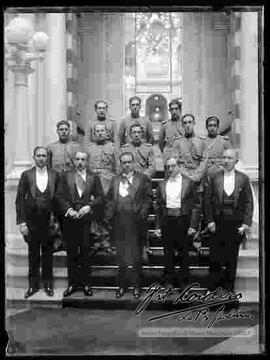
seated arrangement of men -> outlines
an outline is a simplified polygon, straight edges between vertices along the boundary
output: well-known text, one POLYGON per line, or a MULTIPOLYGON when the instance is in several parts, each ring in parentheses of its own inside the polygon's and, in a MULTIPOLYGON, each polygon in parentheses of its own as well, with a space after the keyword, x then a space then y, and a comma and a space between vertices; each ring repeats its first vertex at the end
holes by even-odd
MULTIPOLYGON (((131 97, 130 102, 131 116, 121 122, 119 133, 120 145, 112 142, 112 131, 102 116, 107 112, 106 102, 100 101, 96 103, 97 119, 91 128, 92 140, 85 141, 83 145, 70 140, 70 125, 65 119, 57 124, 59 140, 47 148, 40 146, 34 149, 35 166, 21 175, 16 199, 17 222, 20 227, 20 231, 28 245, 29 261, 29 288, 24 296, 27 298, 39 290, 39 272, 40 244, 42 253, 42 277, 46 294, 53 296, 52 262, 53 246, 49 233, 53 213, 58 215, 67 252, 68 286, 64 293, 65 298, 82 287, 86 296, 92 296, 89 233, 95 223, 108 237, 109 231, 116 250, 116 257, 119 267, 117 278, 118 289, 116 293, 117 298, 122 297, 127 290, 129 277, 127 269, 132 267, 134 278, 134 298, 139 299, 141 292, 142 249, 145 226, 152 202, 151 179, 155 173, 154 153, 152 144, 146 142, 147 138, 152 141, 151 129, 146 118, 140 118, 139 113, 141 103, 139 97, 131 97)), ((252 224, 253 204, 252 192, 249 177, 234 169, 238 159, 237 151, 232 148, 228 140, 218 134, 219 120, 215 115, 206 119, 206 127, 209 135, 204 139, 197 137, 194 133, 195 117, 191 114, 186 114, 181 119, 181 106, 176 99, 170 103, 171 120, 163 126, 163 132, 160 141, 164 161, 165 179, 159 183, 155 205, 157 233, 161 234, 164 241, 165 270, 164 271, 163 284, 174 283, 181 289, 187 284, 189 279, 188 252, 190 241, 198 231, 202 216, 211 237, 210 245, 209 276, 211 289, 222 286, 229 291, 233 291, 240 243, 252 224), (175 273, 174 250, 178 251, 182 271, 175 273), (222 279, 222 267, 225 267, 225 278, 222 279), (178 129, 181 121, 182 130, 178 129)), ((113 129, 114 141, 116 129, 113 129)))

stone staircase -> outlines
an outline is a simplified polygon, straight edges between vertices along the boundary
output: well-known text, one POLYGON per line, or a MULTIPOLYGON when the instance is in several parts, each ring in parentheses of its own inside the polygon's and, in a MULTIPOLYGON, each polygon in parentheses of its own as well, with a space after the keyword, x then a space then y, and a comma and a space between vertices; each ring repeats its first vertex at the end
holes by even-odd
MULTIPOLYGON (((35 305, 44 306, 48 305, 53 306, 71 305, 75 303, 81 307, 86 307, 105 308, 109 306, 117 308, 133 306, 136 302, 133 300, 131 292, 126 294, 122 299, 116 300, 114 296, 116 287, 115 277, 117 273, 117 267, 114 254, 108 256, 103 253, 99 253, 91 256, 92 271, 91 274, 94 293, 94 296, 86 299, 82 292, 78 292, 66 299, 62 300, 62 294, 67 285, 66 251, 62 251, 54 254, 54 265, 53 269, 54 277, 54 285, 55 295, 51 298, 46 295, 42 289, 37 293, 28 299, 24 300, 24 293, 28 286, 28 270, 27 247, 20 235, 11 234, 6 236, 6 255, 5 259, 6 269, 6 307, 10 308, 22 306, 27 307, 35 305)), ((243 304, 253 304, 258 305, 259 301, 259 243, 257 237, 251 237, 248 241, 245 249, 241 248, 238 261, 236 284, 236 291, 241 292, 243 297, 240 301, 243 304)), ((143 256, 143 276, 142 281, 143 289, 146 289, 152 284, 161 280, 164 265, 163 246, 162 239, 156 236, 153 230, 154 228, 155 214, 149 215, 149 228, 143 256)), ((198 282, 200 285, 200 291, 206 291, 208 283, 208 265, 209 245, 205 239, 199 252, 191 245, 189 253, 190 257, 189 265, 190 271, 190 283, 198 282)), ((158 182, 162 177, 162 173, 152 181, 154 194, 158 182)), ((176 259, 176 269, 180 266, 176 259)))

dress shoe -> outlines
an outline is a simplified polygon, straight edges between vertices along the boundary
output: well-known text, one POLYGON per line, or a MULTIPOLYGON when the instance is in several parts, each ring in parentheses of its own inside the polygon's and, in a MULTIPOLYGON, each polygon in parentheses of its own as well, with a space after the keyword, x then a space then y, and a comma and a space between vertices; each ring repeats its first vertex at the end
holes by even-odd
POLYGON ((74 293, 77 289, 78 288, 74 285, 71 285, 64 291, 63 296, 65 297, 69 296, 74 293))
POLYGON ((86 285, 84 288, 84 294, 87 296, 92 296, 93 294, 92 288, 90 286, 86 285))
POLYGON ((33 287, 30 287, 25 294, 24 297, 26 299, 28 298, 37 292, 38 292, 38 289, 33 287))
POLYGON ((51 287, 47 287, 46 286, 45 291, 48 296, 53 296, 54 294, 53 288, 51 287))
POLYGON ((135 288, 133 291, 133 295, 134 299, 139 299, 141 295, 141 291, 140 288, 135 288))
POLYGON ((120 287, 116 292, 116 297, 117 299, 122 297, 123 296, 125 292, 124 288, 122 288, 120 287))

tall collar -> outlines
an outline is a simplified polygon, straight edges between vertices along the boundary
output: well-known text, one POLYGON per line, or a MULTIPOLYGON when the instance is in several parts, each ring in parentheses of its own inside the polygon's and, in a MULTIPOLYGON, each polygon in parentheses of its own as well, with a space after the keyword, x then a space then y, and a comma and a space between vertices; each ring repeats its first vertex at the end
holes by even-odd
POLYGON ((41 168, 37 166, 35 166, 37 172, 41 174, 47 173, 47 166, 45 166, 42 168, 41 168))
POLYGON ((227 174, 224 170, 224 176, 231 176, 235 174, 235 169, 233 169, 233 170, 228 173, 227 171, 227 174))

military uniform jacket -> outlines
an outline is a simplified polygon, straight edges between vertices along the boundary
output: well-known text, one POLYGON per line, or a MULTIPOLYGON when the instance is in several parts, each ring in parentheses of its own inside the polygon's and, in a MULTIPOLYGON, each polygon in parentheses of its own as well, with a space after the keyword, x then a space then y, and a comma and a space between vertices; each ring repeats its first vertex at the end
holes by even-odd
POLYGON ((115 120, 105 118, 107 119, 103 120, 95 119, 94 121, 90 121, 86 130, 86 132, 84 142, 86 143, 91 142, 95 142, 96 138, 94 133, 95 125, 100 123, 101 124, 105 124, 107 128, 107 133, 106 137, 107 141, 111 141, 112 142, 117 143, 117 125, 115 120))
POLYGON ((106 177, 110 179, 115 175, 117 166, 117 160, 116 147, 114 143, 110 142, 104 142, 103 144, 99 144, 92 142, 93 143, 84 144, 84 150, 88 153, 89 157, 89 170, 97 174, 101 174, 106 177))
POLYGON ((120 150, 121 153, 127 152, 131 152, 134 156, 135 160, 135 169, 139 172, 141 172, 145 174, 150 178, 154 175, 155 171, 154 152, 153 146, 151 144, 147 143, 142 143, 141 145, 137 146, 136 146, 132 143, 128 144, 126 144, 121 147, 120 150))
POLYGON ((147 117, 143 117, 133 118, 129 115, 121 120, 120 123, 118 132, 119 144, 121 146, 127 143, 131 143, 130 132, 130 126, 133 124, 138 124, 142 127, 143 131, 142 138, 142 142, 153 144, 153 132, 152 125, 150 121, 147 117))
POLYGON ((49 158, 48 165, 53 169, 58 172, 67 171, 72 170, 74 167, 73 161, 73 157, 76 151, 81 151, 82 149, 80 144, 76 142, 71 140, 66 143, 62 143, 59 140, 47 146, 49 153, 49 158))
POLYGON ((180 165, 185 174, 189 176, 193 176, 196 174, 198 180, 202 177, 206 167, 202 167, 203 151, 203 138, 195 135, 188 138, 184 136, 175 141, 173 147, 173 153, 178 157, 180 161, 180 165))
POLYGON ((223 153, 226 149, 231 148, 231 144, 227 137, 225 136, 218 135, 214 138, 206 137, 203 144, 203 148, 204 156, 208 156, 206 173, 208 174, 216 172, 222 169, 223 160, 222 155, 223 157, 223 153))
POLYGON ((166 147, 172 147, 175 140, 176 140, 183 136, 182 131, 183 131, 181 123, 181 120, 175 121, 174 121, 170 119, 169 120, 162 122, 159 138, 159 145, 161 152, 166 147))

